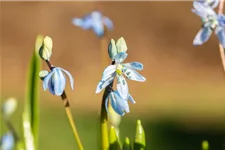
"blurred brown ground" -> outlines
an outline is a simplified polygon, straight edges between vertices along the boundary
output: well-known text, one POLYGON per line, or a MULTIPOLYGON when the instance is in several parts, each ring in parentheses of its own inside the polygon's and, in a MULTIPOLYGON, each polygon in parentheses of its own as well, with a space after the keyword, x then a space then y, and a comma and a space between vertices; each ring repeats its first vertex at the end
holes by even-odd
MULTIPOLYGON (((52 37, 54 44, 52 59, 53 64, 67 69, 74 76, 75 82, 75 91, 72 92, 68 83, 66 90, 72 102, 72 107, 87 110, 99 110, 101 94, 95 94, 96 87, 101 77, 103 69, 101 65, 100 41, 92 31, 85 31, 72 25, 71 20, 74 17, 81 17, 96 8, 101 8, 104 14, 112 19, 115 26, 115 30, 109 33, 109 37, 116 39, 122 36, 127 40, 129 58, 125 62, 136 61, 141 61, 144 65, 144 70, 140 72, 148 79, 145 83, 139 83, 132 81, 128 81, 130 92, 137 101, 136 105, 131 105, 131 115, 147 114, 149 117, 174 115, 186 119, 190 118, 195 121, 206 121, 210 122, 217 121, 221 122, 225 115, 225 75, 222 69, 218 48, 217 38, 213 35, 209 42, 202 46, 196 47, 192 46, 192 41, 201 26, 201 22, 199 18, 191 12, 192 2, 1 2, 1 85, 2 97, 16 96, 22 100, 24 92, 28 65, 33 48, 36 35, 41 34, 52 37)), ((49 92, 45 92, 41 88, 41 98, 42 104, 56 105, 60 105, 59 98, 52 96, 49 92)), ((45 63, 42 68, 47 69, 45 63)))

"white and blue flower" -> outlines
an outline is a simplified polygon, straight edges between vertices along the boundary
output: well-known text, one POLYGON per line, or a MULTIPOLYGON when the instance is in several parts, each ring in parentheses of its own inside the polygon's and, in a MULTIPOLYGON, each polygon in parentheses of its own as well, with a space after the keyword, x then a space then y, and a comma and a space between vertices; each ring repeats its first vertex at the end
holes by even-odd
POLYGON ((115 77, 117 78, 117 90, 122 99, 126 99, 127 98, 129 94, 128 87, 127 83, 123 75, 124 74, 128 79, 141 82, 144 82, 146 79, 135 70, 141 70, 143 69, 143 65, 142 64, 138 62, 134 62, 122 64, 122 63, 126 58, 128 55, 127 53, 121 52, 115 56, 115 65, 111 65, 106 68, 103 73, 101 81, 99 82, 97 86, 96 93, 98 93, 100 92, 107 86, 111 83, 112 83, 115 77))
POLYGON ((91 12, 91 13, 87 15, 82 18, 74 18, 72 21, 73 24, 79 27, 80 27, 85 30, 92 29, 95 33, 97 36, 102 37, 104 34, 104 26, 108 27, 107 28, 107 29, 112 30, 113 28, 113 24, 111 20, 107 17, 103 16, 101 12, 97 11, 95 11, 91 12))
POLYGON ((115 112, 120 115, 123 116, 126 114, 124 113, 129 113, 130 111, 128 101, 129 100, 134 104, 136 103, 132 96, 129 94, 126 98, 122 98, 118 91, 117 90, 112 92, 108 95, 108 96, 105 101, 105 108, 108 113, 109 113, 108 108, 108 106, 109 102, 115 112))
POLYGON ((10 132, 7 132, 1 139, 0 141, 1 145, 0 143, 1 147, 0 145, 1 150, 13 150, 15 143, 14 137, 12 132, 8 131, 10 132))
POLYGON ((51 71, 51 72, 48 73, 46 70, 41 71, 39 74, 39 75, 43 80, 43 89, 45 90, 49 89, 50 92, 54 95, 61 96, 65 88, 66 84, 66 79, 65 74, 67 74, 70 80, 70 84, 72 89, 74 89, 74 80, 71 74, 67 71, 61 68, 57 67, 53 67, 51 71))
POLYGON ((225 33, 224 29, 225 25, 225 16, 222 14, 216 14, 212 7, 211 7, 199 2, 194 2, 193 5, 194 9, 191 10, 197 15, 201 17, 203 24, 203 25, 201 29, 197 34, 194 39, 193 42, 194 45, 201 45, 208 41, 213 31, 214 31, 218 38, 220 43, 222 44, 225 49, 225 33))

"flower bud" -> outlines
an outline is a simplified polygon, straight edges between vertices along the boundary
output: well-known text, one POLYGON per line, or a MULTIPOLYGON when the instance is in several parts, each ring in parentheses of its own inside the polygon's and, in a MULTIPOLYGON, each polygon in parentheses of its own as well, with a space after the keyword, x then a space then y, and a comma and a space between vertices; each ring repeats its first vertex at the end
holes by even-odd
POLYGON ((39 53, 40 57, 44 60, 48 60, 49 61, 52 54, 52 50, 53 44, 52 39, 50 37, 46 36, 43 41, 42 46, 40 48, 39 53))
POLYGON ((40 80, 44 80, 44 79, 48 74, 49 72, 47 70, 43 70, 39 72, 39 77, 42 79, 40 80))
POLYGON ((126 137, 123 145, 123 149, 121 150, 132 150, 131 144, 129 139, 130 138, 126 137))
POLYGON ((113 59, 114 59, 114 58, 117 54, 117 48, 114 40, 112 38, 108 47, 108 53, 110 58, 113 59))
POLYGON ((146 148, 145 133, 145 132, 143 128, 140 120, 137 120, 136 132, 135 136, 134 145, 134 149, 141 150, 145 150, 146 148))
POLYGON ((116 43, 117 51, 117 53, 124 52, 126 52, 128 48, 127 47, 126 43, 123 37, 122 37, 118 39, 116 43))
POLYGON ((13 98, 8 98, 3 105, 2 112, 4 116, 9 116, 16 110, 17 106, 17 102, 16 98, 11 97, 13 98))

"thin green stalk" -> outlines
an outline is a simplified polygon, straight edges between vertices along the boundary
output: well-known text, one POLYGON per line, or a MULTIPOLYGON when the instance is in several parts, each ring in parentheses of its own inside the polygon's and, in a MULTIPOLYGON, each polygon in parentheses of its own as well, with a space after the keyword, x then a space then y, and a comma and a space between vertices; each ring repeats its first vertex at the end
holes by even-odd
MULTIPOLYGON (((225 73, 225 55, 224 50, 222 44, 219 43, 219 49, 222 62, 223 69, 225 73)), ((224 0, 220 0, 220 1, 218 9, 218 14, 222 14, 223 12, 224 0)))
MULTIPOLYGON (((104 150, 108 150, 109 148, 108 130, 108 117, 105 107, 105 103, 106 99, 112 90, 113 85, 113 81, 112 83, 108 85, 105 89, 102 100, 101 109, 100 124, 101 140, 101 149, 104 150)), ((112 65, 116 64, 115 63, 113 60, 112 65)))
MULTIPOLYGON (((69 100, 67 97, 65 90, 64 89, 62 96, 61 94, 61 98, 63 102, 66 113, 70 124, 74 135, 76 141, 78 146, 79 150, 84 150, 82 143, 79 136, 78 132, 76 128, 75 122, 72 115, 70 107, 69 100)), ((46 61, 47 64, 50 69, 52 70, 52 66, 50 62, 48 61, 46 61)))

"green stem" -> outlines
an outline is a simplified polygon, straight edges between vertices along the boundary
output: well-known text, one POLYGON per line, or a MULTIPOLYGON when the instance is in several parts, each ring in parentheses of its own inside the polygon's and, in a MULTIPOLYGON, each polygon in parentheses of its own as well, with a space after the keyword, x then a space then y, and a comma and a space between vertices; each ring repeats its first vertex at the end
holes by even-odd
MULTIPOLYGON (((100 122, 101 142, 101 149, 104 150, 108 150, 109 148, 108 126, 108 115, 105 108, 105 102, 107 98, 110 93, 111 91, 112 93, 113 82, 111 83, 106 87, 102 98, 101 111, 100 122)), ((114 65, 115 63, 114 61, 110 64, 114 65)))
MULTIPOLYGON (((66 113, 70 124, 74 135, 76 141, 78 146, 79 150, 84 150, 82 143, 79 136, 78 132, 76 128, 75 121, 74 122, 70 107, 69 100, 67 97, 66 93, 64 90, 61 96, 61 98, 63 102, 66 113)), ((49 61, 46 61, 47 64, 50 69, 51 70, 52 70, 52 66, 53 67, 49 61)))

